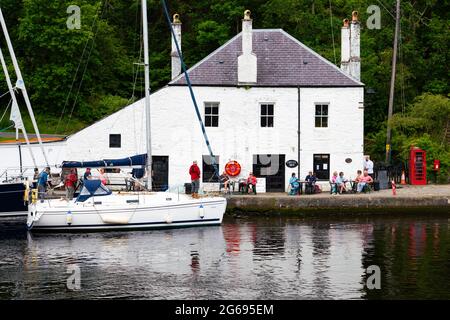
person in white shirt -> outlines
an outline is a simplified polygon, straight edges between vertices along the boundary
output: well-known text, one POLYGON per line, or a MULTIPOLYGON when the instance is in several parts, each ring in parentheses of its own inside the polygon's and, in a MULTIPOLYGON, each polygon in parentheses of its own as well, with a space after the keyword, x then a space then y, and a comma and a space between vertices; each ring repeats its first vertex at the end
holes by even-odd
POLYGON ((365 157, 364 166, 364 170, 367 170, 368 174, 368 175, 372 177, 373 180, 374 176, 374 163, 370 160, 369 156, 367 156, 365 157))

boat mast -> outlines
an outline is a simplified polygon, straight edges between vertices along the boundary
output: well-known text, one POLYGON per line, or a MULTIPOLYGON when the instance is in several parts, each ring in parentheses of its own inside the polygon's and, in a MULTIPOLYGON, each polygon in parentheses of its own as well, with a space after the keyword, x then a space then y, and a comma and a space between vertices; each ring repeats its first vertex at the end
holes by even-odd
MULTIPOLYGON (((12 112, 15 112, 13 111, 16 107, 17 109, 18 115, 20 116, 20 120, 22 123, 21 129, 24 135, 26 143, 29 149, 32 160, 35 167, 36 168, 37 167, 35 158, 30 144, 28 136, 19 111, 18 106, 17 100, 12 85, 7 67, 1 48, 0 49, 0 59, 2 67, 4 71, 5 76, 8 87, 12 100, 12 112)), ((17 133, 18 127, 16 123, 15 122, 16 128, 16 140, 18 137, 17 138, 17 133)), ((19 153, 20 151, 20 144, 19 146, 19 153)))
POLYGON ((144 56, 145 87, 145 100, 146 122, 147 153, 147 178, 146 185, 148 190, 151 191, 152 189, 152 160, 151 137, 151 123, 150 100, 150 86, 149 63, 149 57, 148 34, 148 29, 147 6, 147 0, 142 0, 142 8, 143 30, 144 56))
POLYGON ((0 22, 7 44, 16 74, 17 78, 17 82, 16 86, 21 89, 33 126, 42 152, 47 166, 49 166, 49 163, 43 145, 39 130, 35 119, 34 114, 28 94, 23 79, 14 51, 9 35, 4 18, 0 7, 0 22))

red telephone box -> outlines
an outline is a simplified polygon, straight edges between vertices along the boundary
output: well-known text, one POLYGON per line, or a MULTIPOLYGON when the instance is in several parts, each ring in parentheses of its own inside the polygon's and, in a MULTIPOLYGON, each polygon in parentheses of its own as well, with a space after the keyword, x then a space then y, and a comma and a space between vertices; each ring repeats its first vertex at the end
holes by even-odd
POLYGON ((426 151, 416 147, 412 147, 410 151, 409 166, 409 176, 410 184, 415 185, 427 185, 426 172, 426 151))

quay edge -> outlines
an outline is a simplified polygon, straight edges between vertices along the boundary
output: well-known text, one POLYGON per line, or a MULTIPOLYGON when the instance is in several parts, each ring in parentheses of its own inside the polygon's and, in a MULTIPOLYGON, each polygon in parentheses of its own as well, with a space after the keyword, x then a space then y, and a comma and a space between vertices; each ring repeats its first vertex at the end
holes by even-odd
POLYGON ((374 196, 343 195, 319 197, 311 196, 289 196, 285 195, 259 196, 243 195, 245 196, 233 196, 228 198, 227 215, 283 215, 290 216, 351 215, 390 214, 398 213, 417 214, 446 214, 450 215, 450 199, 447 195, 441 196, 418 196, 414 197, 374 196))

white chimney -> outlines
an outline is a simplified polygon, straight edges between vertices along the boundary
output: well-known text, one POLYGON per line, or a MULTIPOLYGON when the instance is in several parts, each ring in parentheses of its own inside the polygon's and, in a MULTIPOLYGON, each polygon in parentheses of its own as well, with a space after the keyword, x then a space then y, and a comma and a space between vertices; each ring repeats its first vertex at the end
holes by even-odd
MULTIPOLYGON (((171 72, 172 80, 176 78, 177 76, 181 74, 181 62, 179 54, 178 55, 176 44, 172 33, 172 37, 171 66, 171 72)), ((173 20, 172 25, 175 35, 177 41, 179 46, 180 51, 181 53, 181 26, 182 24, 179 18, 179 14, 174 14, 173 16, 173 20)))
POLYGON ((360 79, 361 68, 360 47, 360 23, 358 20, 358 12, 354 11, 352 14, 352 20, 350 26, 350 75, 359 81, 360 79))
POLYGON ((360 23, 358 20, 358 12, 354 11, 352 14, 352 20, 350 23, 348 19, 344 19, 344 24, 341 30, 341 70, 354 78, 360 82, 360 71, 361 67, 360 50, 360 23))
POLYGON ((349 20, 344 18, 343 22, 343 26, 341 30, 341 70, 347 74, 350 74, 349 68, 350 58, 350 33, 349 20))
POLYGON ((252 20, 250 17, 251 12, 247 9, 244 14, 244 18, 242 22, 242 54, 238 58, 238 82, 244 84, 249 84, 257 82, 257 59, 256 55, 252 51, 252 20))

